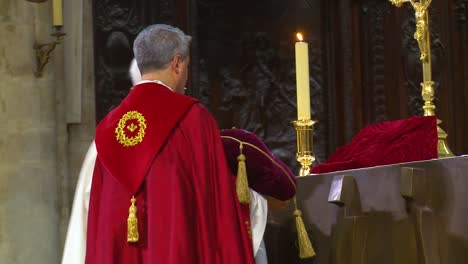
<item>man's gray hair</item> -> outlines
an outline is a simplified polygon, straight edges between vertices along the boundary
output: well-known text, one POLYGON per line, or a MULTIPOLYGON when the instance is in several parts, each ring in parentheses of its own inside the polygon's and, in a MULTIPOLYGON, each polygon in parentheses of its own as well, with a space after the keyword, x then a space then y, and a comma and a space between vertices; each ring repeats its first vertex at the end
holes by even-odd
POLYGON ((189 55, 189 48, 191 37, 185 34, 184 32, 177 28, 169 25, 161 24, 156 24, 147 27, 138 35, 134 42, 133 50, 138 67, 142 74, 155 70, 165 69, 176 55, 180 55, 182 59, 186 59, 189 55))

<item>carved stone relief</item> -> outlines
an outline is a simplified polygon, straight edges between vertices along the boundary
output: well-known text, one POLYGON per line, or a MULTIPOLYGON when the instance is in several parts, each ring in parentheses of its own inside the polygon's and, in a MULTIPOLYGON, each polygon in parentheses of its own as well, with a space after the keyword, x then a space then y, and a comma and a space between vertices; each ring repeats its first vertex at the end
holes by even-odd
POLYGON ((163 21, 166 23, 167 23, 174 20, 174 1, 168 0, 159 0, 159 19, 162 23, 163 21))
POLYGON ((390 4, 386 1, 368 1, 367 5, 364 7, 363 11, 366 12, 368 19, 368 37, 369 35, 368 44, 368 56, 369 66, 367 76, 367 82, 369 86, 372 99, 372 102, 368 102, 372 105, 372 123, 387 120, 387 111, 385 83, 385 36, 384 19, 389 13, 390 4))
POLYGON ((455 13, 456 21, 458 25, 465 25, 468 19, 468 0, 456 0, 455 9, 455 13))
POLYGON ((96 102, 97 122, 113 108, 126 96, 131 85, 128 74, 128 70, 130 61, 133 56, 132 49, 133 40, 142 27, 140 20, 135 11, 134 6, 125 5, 124 1, 117 1, 108 0, 94 2, 95 22, 95 44, 96 82, 96 102))

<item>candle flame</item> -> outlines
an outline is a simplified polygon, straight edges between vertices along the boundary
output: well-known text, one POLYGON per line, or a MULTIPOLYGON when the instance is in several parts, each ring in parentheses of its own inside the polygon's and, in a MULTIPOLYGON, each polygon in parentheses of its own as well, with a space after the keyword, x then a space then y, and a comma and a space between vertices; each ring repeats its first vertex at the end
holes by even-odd
POLYGON ((303 37, 302 32, 301 34, 300 32, 296 34, 298 40, 302 42, 303 41, 303 37))

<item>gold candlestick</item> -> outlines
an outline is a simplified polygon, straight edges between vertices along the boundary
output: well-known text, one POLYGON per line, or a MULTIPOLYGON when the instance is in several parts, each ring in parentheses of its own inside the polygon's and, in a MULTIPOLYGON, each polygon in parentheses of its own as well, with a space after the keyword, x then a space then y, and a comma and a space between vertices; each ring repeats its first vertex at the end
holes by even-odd
MULTIPOLYGON (((433 102, 435 93, 433 87, 434 83, 432 80, 431 56, 430 37, 428 8, 433 0, 421 0, 417 1, 413 0, 390 0, 391 3, 398 7, 401 7, 403 3, 408 2, 412 5, 415 12, 416 30, 414 37, 417 40, 421 55, 420 58, 423 70, 423 83, 421 83, 422 91, 422 97, 425 102, 423 108, 424 112, 424 116, 435 116, 435 111, 436 107, 433 102)), ((450 150, 446 141, 448 136, 446 132, 439 127, 442 121, 438 119, 437 121, 438 141, 438 153, 439 157, 449 157, 454 155, 450 150)))
POLYGON ((301 168, 299 172, 299 176, 306 176, 310 174, 310 168, 313 161, 315 161, 315 158, 313 150, 313 127, 316 122, 309 119, 307 120, 299 120, 293 121, 296 130, 297 142, 297 148, 296 157, 297 161, 301 164, 301 168))

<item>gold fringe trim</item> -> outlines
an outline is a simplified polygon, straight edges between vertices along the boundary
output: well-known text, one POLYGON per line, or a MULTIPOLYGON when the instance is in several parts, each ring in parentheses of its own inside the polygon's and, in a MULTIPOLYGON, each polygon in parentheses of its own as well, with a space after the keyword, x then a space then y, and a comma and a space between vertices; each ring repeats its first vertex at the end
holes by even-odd
POLYGON ((127 221, 127 242, 133 243, 138 242, 139 238, 138 225, 137 212, 137 208, 135 204, 136 200, 137 199, 133 196, 132 195, 131 201, 131 205, 129 209, 129 215, 127 221))
POLYGON ((296 199, 294 196, 294 208, 295 206, 294 214, 295 218, 298 237, 299 256, 301 259, 310 258, 314 257, 316 254, 314 249, 311 243, 310 239, 306 230, 304 222, 302 218, 302 213, 297 207, 296 199))
POLYGON ((248 181, 246 169, 246 162, 245 164, 246 159, 245 155, 243 155, 242 151, 243 147, 241 143, 240 145, 240 154, 237 158, 238 162, 238 168, 236 182, 236 189, 238 198, 240 203, 247 204, 251 203, 250 202, 250 197, 248 181))

